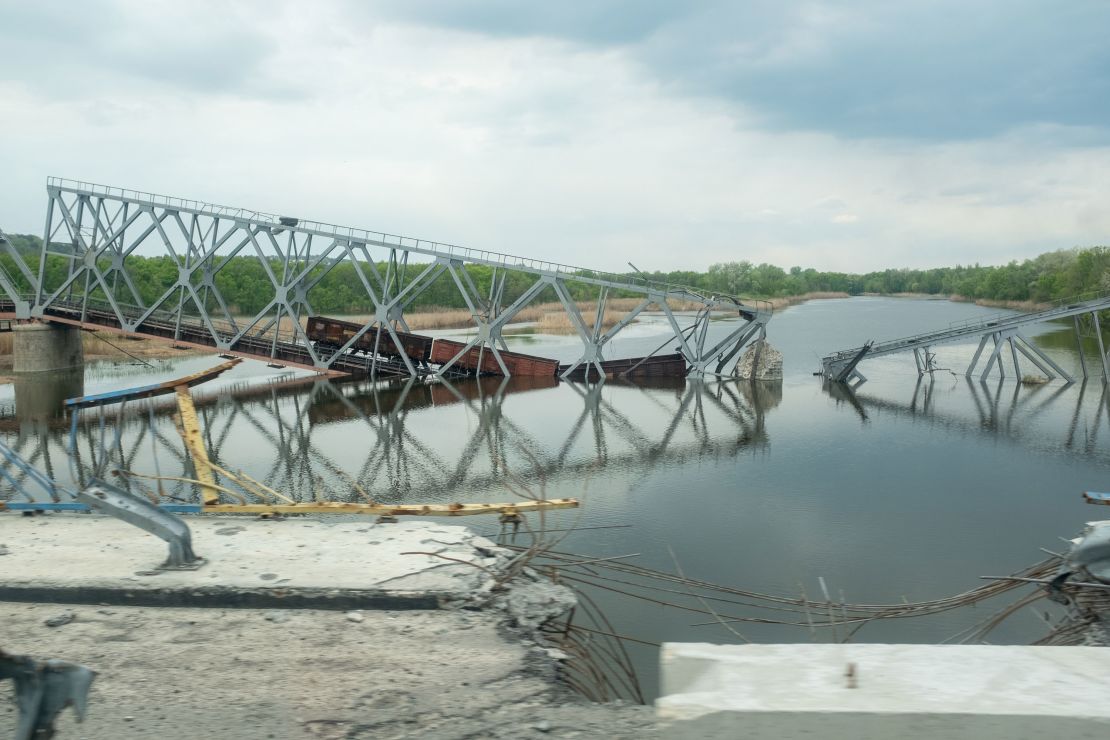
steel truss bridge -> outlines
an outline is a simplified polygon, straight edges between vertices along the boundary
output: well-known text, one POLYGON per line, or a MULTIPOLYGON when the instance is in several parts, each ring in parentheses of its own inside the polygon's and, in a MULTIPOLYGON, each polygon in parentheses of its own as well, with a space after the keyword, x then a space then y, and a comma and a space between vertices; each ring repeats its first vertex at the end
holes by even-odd
POLYGON ((476 336, 435 372, 442 376, 474 346, 491 353, 506 376, 511 375, 499 352, 508 349, 502 332, 519 312, 543 294, 555 295, 583 344, 582 354, 564 375, 586 363, 600 371, 606 345, 641 313, 654 306, 665 315, 692 376, 728 374, 745 344, 764 335, 772 312, 769 304, 654 281, 641 276, 604 273, 557 263, 137 191, 51 177, 47 185, 48 198, 42 249, 38 255, 25 255, 5 241, 2 252, 14 262, 14 271, 0 270, 0 318, 35 319, 165 339, 181 344, 215 349, 222 353, 336 374, 366 373, 415 377, 428 372, 406 355, 397 331, 409 331, 404 312, 441 276, 455 286, 472 318, 476 336), (302 327, 302 318, 314 314, 312 296, 325 276, 341 264, 349 264, 374 314, 358 333, 337 349, 313 345, 302 327), (237 317, 219 287, 220 272, 237 256, 255 257, 265 274, 268 303, 252 317, 237 317), (171 284, 153 301, 145 302, 127 268, 133 255, 170 257, 176 271, 171 284), (357 358, 350 351, 365 333, 379 326, 398 350, 390 357, 357 358), (642 301, 609 331, 601 331, 601 319, 612 294, 639 296, 642 301), (591 327, 572 295, 571 286, 584 286, 596 306, 596 320, 591 327), (711 317, 724 311, 738 317, 725 336, 707 340, 711 317), (469 264, 492 268, 490 289, 481 292, 466 269, 469 264), (507 278, 514 273, 526 275, 529 286, 518 295, 506 295, 507 278), (696 307, 692 322, 674 313, 672 302, 696 307), (63 271, 48 268, 61 259, 63 271))
POLYGON ((840 382, 864 383, 867 379, 858 369, 859 363, 865 359, 901 352, 912 352, 919 376, 937 370, 931 347, 941 344, 958 342, 979 336, 979 344, 965 375, 969 378, 973 375, 985 351, 989 348, 990 352, 980 378, 985 380, 996 367, 1000 378, 1006 377, 1004 349, 1008 347, 1015 379, 1023 378, 1019 355, 1023 356, 1050 380, 1060 377, 1070 384, 1076 380, 1032 342, 1022 331, 1023 327, 1046 321, 1072 318, 1083 379, 1089 376, 1082 340, 1087 337, 1096 339, 1101 363, 1101 376, 1104 383, 1110 382, 1110 360, 1104 342, 1098 313, 1110 309, 1110 295, 1079 297, 1058 303, 1047 309, 1025 314, 1006 314, 954 323, 945 329, 839 351, 822 358, 822 371, 826 378, 840 382))
MULTIPOLYGON (((251 471, 252 476, 298 501, 360 501, 355 483, 380 503, 449 503, 501 489, 508 479, 550 488, 578 487, 611 469, 646 476, 655 468, 690 459, 722 459, 764 449, 769 443, 764 416, 779 400, 751 383, 673 380, 666 388, 616 383, 661 423, 640 424, 605 398, 602 385, 569 384, 582 406, 555 426, 546 418, 538 427, 533 413, 514 420, 510 402, 514 395, 555 387, 556 379, 518 377, 426 384, 416 379, 387 385, 366 380, 342 383, 307 378, 226 388, 211 396, 198 391, 195 401, 210 459, 230 471, 245 467, 234 456, 232 440, 255 436, 265 443, 267 462, 251 471), (458 426, 470 430, 450 446, 428 443, 424 424, 442 425, 446 407, 462 410, 467 418, 458 426), (370 443, 337 448, 332 439, 349 438, 351 428, 370 443)), ((172 422, 175 405, 154 400, 129 405, 124 416, 84 414, 71 455, 66 418, 31 422, 5 421, 0 431, 14 452, 63 486, 79 488, 96 461, 109 460, 107 468, 164 477, 158 485, 133 476, 116 480, 134 492, 169 504, 199 501, 200 487, 180 479, 196 479, 190 456, 172 422)), ((0 491, 0 503, 22 489, 22 473, 13 469, 15 488, 0 491)))

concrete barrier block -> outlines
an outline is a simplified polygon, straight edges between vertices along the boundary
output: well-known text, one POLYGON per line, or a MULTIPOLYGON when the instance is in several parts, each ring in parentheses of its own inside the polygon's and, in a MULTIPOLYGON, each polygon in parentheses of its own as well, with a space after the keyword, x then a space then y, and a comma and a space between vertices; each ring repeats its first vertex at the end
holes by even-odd
POLYGON ((1105 701, 1106 686, 1110 686, 1110 655, 1104 647, 954 646, 862 644, 826 645, 715 645, 699 643, 667 643, 662 648, 662 697, 655 702, 659 717, 669 722, 668 737, 770 739, 813 738, 862 740, 896 738, 963 740, 999 738, 1019 740, 1110 737, 1110 702, 1105 701))

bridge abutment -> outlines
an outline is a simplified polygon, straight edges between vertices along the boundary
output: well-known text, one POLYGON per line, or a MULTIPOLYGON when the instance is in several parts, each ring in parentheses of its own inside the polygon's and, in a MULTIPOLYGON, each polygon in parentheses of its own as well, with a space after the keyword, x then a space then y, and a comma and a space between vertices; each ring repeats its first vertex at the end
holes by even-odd
POLYGON ((82 366, 84 362, 81 330, 75 326, 38 323, 20 325, 13 327, 13 373, 28 373, 69 369, 82 366))

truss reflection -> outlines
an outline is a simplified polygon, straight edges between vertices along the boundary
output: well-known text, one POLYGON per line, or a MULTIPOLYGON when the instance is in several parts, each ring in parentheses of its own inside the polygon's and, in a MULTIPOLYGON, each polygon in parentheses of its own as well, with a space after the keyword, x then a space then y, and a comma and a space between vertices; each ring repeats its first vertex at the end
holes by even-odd
POLYGON ((977 432, 1018 442, 1027 441, 1042 444, 1046 441, 1056 442, 1065 449, 1089 454, 1097 449, 1100 436, 1110 434, 1104 427, 1110 426, 1110 394, 1105 384, 1091 384, 1086 381, 1067 386, 1009 384, 962 377, 953 384, 924 376, 919 379, 906 399, 899 400, 858 392, 845 384, 826 382, 823 389, 839 403, 847 405, 866 423, 875 415, 884 414, 927 423, 956 432, 977 432), (1054 415, 1053 423, 1039 424, 1041 420, 1054 415))
MULTIPOLYGON (((224 389, 214 394, 195 393, 209 456, 223 468, 244 471, 298 501, 356 501, 367 495, 382 503, 465 501, 503 491, 508 478, 543 487, 550 496, 555 489, 578 490, 593 478, 614 475, 639 477, 661 466, 677 465, 693 459, 736 457, 769 445, 765 416, 781 399, 781 387, 739 382, 708 382, 680 379, 649 386, 615 382, 587 385, 524 377, 427 384, 419 380, 387 385, 366 381, 340 383, 322 379, 288 380, 224 389)), ((194 478, 191 461, 174 426, 174 406, 156 401, 128 408, 122 417, 89 415, 81 421, 73 457, 75 473, 68 473, 67 420, 40 413, 22 415, 23 408, 39 408, 20 399, 20 413, 0 420, 0 435, 20 454, 65 485, 81 482, 87 462, 107 454, 112 467, 163 477, 156 485, 128 477, 119 482, 164 501, 196 501, 195 486, 172 478, 194 478)), ((42 389, 49 400, 58 391, 42 389)))

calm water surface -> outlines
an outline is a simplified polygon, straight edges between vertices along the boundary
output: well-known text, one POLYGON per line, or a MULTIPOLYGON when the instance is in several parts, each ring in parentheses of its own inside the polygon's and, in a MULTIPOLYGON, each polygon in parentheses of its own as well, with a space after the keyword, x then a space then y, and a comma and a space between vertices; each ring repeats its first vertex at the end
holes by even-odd
MULTIPOLYGON (((569 535, 559 549, 604 557, 638 552, 638 564, 673 571, 672 549, 687 576, 780 595, 818 594, 817 577, 850 602, 882 603, 935 598, 978 586, 980 575, 1004 575, 1032 563, 1101 513, 1082 503, 1080 493, 1110 485, 1110 406, 1100 381, 1022 387, 1012 380, 968 381, 962 375, 976 343, 938 347, 938 366, 952 369, 918 381, 911 354, 866 361, 860 368, 871 379, 854 394, 830 394, 813 372, 826 352, 941 327, 998 310, 941 301, 857 298, 809 302, 774 316, 768 338, 786 357, 782 388, 713 382, 641 387, 612 383, 591 387, 520 380, 375 388, 368 382, 331 383, 249 362, 196 391, 212 457, 298 498, 356 499, 347 480, 353 477, 380 502, 513 501, 507 482, 541 496, 581 498, 581 511, 550 515, 548 527, 630 525, 623 528, 583 530, 569 535)), ((63 397, 169 379, 213 365, 213 357, 194 357, 141 366, 91 366, 81 375, 21 382, 0 391, 0 435, 67 486, 73 478, 64 451, 66 428, 55 412, 63 397)), ((181 475, 189 469, 165 404, 132 409, 115 440, 115 417, 107 419, 105 437, 116 458, 137 472, 181 475)), ((735 639, 720 627, 692 626, 700 616, 601 596, 618 631, 651 641, 735 639)), ((982 611, 962 610, 931 618, 869 624, 857 640, 937 642, 986 616, 982 611)), ((619 336, 613 356, 642 355, 666 340, 662 323, 651 319, 619 336)), ((1044 325, 1030 333, 1063 367, 1079 372, 1073 338, 1062 325, 1044 325)), ((575 338, 524 336, 512 339, 513 349, 569 360, 578 354, 575 338)), ((1045 628, 1032 611, 1014 616, 992 640, 1019 642, 1037 638, 1045 628)), ((811 635, 797 628, 744 626, 745 635, 759 641, 805 641, 811 635)), ((635 651, 649 694, 654 691, 654 654, 646 648, 635 651)), ((91 424, 82 432, 82 463, 100 447, 99 429, 91 424)), ((481 531, 495 533, 491 520, 467 521, 481 531)), ((169 493, 190 500, 196 492, 180 485, 169 493)))

